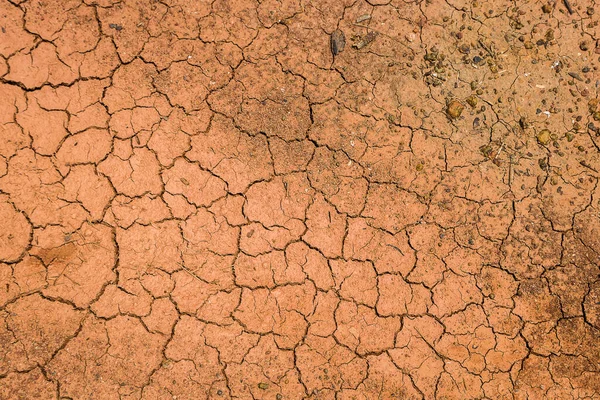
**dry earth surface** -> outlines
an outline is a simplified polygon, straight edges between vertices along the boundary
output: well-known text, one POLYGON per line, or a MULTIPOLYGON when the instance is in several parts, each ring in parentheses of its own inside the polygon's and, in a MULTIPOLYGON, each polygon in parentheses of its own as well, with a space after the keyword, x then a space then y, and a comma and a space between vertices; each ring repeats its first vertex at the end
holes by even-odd
POLYGON ((595 1, 365 0, 0 0, 0 399, 600 399, 600 71, 600 5, 595 1))

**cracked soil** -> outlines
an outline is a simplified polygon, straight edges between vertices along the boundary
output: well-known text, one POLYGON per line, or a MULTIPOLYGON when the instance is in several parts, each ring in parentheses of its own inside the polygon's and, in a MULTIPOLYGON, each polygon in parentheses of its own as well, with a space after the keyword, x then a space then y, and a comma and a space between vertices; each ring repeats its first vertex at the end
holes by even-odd
POLYGON ((600 2, 593 0, 129 0, 0 0, 0 399, 276 399, 600 399, 600 2))

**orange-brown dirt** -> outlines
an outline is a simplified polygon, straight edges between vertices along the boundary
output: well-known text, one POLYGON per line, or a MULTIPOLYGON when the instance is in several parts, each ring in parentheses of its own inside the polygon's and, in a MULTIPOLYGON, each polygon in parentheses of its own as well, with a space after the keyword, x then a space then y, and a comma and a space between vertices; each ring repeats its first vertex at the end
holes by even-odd
POLYGON ((600 3, 596 0, 522 0, 0 0, 0 399, 315 399, 600 399, 600 3))

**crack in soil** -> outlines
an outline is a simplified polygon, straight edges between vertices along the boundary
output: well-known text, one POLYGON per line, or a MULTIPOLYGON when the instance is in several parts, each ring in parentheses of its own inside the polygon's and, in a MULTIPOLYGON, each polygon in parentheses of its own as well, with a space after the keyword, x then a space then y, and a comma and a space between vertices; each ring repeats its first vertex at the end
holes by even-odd
POLYGON ((596 2, 332 0, 197 0, 3 0, 0 4, 0 386, 0 399, 91 399, 525 399, 600 398, 600 100, 600 16, 596 2))

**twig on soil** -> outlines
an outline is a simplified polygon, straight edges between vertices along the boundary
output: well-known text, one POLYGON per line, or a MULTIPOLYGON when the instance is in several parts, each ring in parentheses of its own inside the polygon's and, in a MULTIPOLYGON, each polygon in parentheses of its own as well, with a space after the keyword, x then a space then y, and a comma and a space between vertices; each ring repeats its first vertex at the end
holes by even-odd
POLYGON ((574 13, 574 11, 569 1, 570 0, 563 0, 565 6, 570 15, 574 13))
POLYGON ((598 173, 598 170, 597 170, 590 165, 584 161, 580 161, 580 165, 582 165, 582 166, 591 170, 597 173, 598 173))
POLYGON ((372 27, 356 23, 353 23, 352 25, 363 28, 368 29, 378 34, 386 37, 397 42, 398 43, 410 50, 413 51, 413 49, 409 47, 409 46, 402 42, 397 38, 391 36, 376 29, 372 28, 372 27))
POLYGON ((487 53, 493 58, 495 58, 495 53, 494 53, 492 48, 490 48, 486 45, 484 43, 482 39, 478 39, 478 42, 487 53))
POLYGON ((185 272, 186 272, 191 276, 196 279, 202 282, 206 282, 203 280, 194 273, 191 270, 181 263, 178 263, 178 265, 180 265, 185 272))
POLYGON ((498 157, 502 151, 504 146, 504 142, 501 142, 501 145, 498 150, 496 154, 493 159, 494 159, 494 160, 498 158, 498 157))

